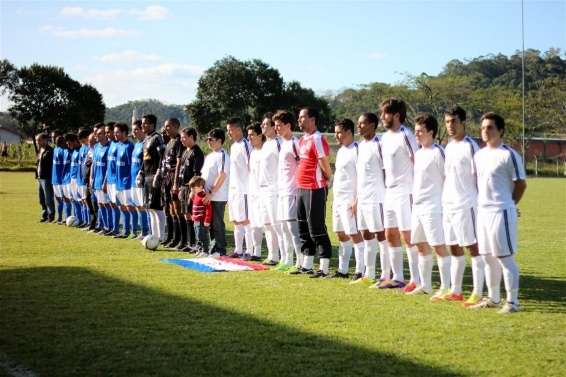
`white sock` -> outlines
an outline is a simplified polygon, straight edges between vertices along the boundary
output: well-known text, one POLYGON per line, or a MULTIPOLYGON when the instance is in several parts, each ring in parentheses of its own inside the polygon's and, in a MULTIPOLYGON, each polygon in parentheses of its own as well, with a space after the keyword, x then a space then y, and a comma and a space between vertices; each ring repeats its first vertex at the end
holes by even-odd
POLYGON ((472 274, 473 282, 473 293, 481 297, 483 294, 484 289, 485 271, 485 264, 483 259, 481 256, 471 257, 472 274))
POLYGON ((437 261, 441 283, 440 288, 442 290, 450 288, 451 265, 451 256, 446 256, 442 257, 437 254, 437 261))
POLYGON ((376 270, 377 243, 377 239, 373 239, 364 241, 365 245, 364 262, 365 266, 365 272, 364 276, 371 280, 375 280, 376 270))
POLYGON ((363 241, 353 246, 355 247, 354 248, 355 260, 356 264, 355 271, 356 274, 360 273, 363 274, 365 270, 364 258, 365 250, 365 242, 363 241))
POLYGON ((346 266, 347 261, 346 258, 346 251, 347 247, 350 251, 350 255, 351 253, 352 247, 352 243, 351 239, 346 241, 340 241, 339 243, 338 256, 338 272, 342 273, 346 273, 348 269, 346 266))
POLYGON ((279 259, 282 263, 286 263, 286 262, 288 258, 288 250, 284 241, 283 227, 282 229, 283 224, 279 223, 275 223, 277 224, 274 224, 274 228, 277 235, 278 244, 278 248, 280 253, 280 259, 279 259))
POLYGON ((244 225, 239 224, 235 224, 234 227, 234 235, 235 245, 234 252, 240 254, 242 254, 243 250, 243 245, 245 236, 245 232, 244 225))
POLYGON ((379 241, 380 257, 380 268, 381 272, 380 279, 383 280, 389 280, 391 276, 391 269, 389 251, 389 247, 387 241, 379 241))
POLYGON ((393 247, 389 246, 390 258, 390 262, 393 273, 393 280, 401 282, 404 282, 403 263, 403 252, 402 247, 393 247))
POLYGON ((158 238, 159 238, 159 230, 157 216, 155 210, 150 209, 147 211, 149 216, 150 233, 154 236, 158 238))
POLYGON ((166 221, 165 214, 163 210, 156 210, 156 215, 159 234, 159 238, 162 243, 165 239, 165 229, 166 221))
POLYGON ((345 242, 344 248, 344 252, 343 256, 344 260, 343 264, 343 268, 340 272, 347 274, 349 271, 349 264, 352 253, 353 243, 351 240, 349 240, 345 242))
POLYGON ((433 262, 432 254, 423 255, 419 253, 418 258, 418 264, 419 272, 421 279, 421 287, 425 290, 430 292, 432 289, 432 282, 431 282, 433 262))
POLYGON ((320 269, 324 274, 328 274, 329 270, 330 259, 326 258, 320 258, 320 269))
POLYGON ((253 237, 252 228, 250 224, 245 224, 244 227, 245 240, 246 246, 245 253, 249 255, 253 255, 254 247, 253 237))
POLYGON ((501 277, 502 273, 500 264, 494 256, 490 255, 482 255, 485 263, 485 273, 486 283, 488 290, 488 296, 492 301, 496 303, 500 302, 500 289, 501 277))
POLYGON ((267 259, 277 262, 279 261, 278 242, 276 233, 273 225, 269 224, 270 225, 265 225, 265 234, 268 252, 267 259))
MULTIPOLYGON (((301 243, 299 235, 298 225, 297 221, 287 221, 286 224, 287 229, 290 236, 291 243, 292 243, 296 258, 295 266, 298 268, 302 265, 302 260, 301 243)), ((292 255, 291 258, 292 260, 292 255)))
POLYGON ((303 267, 306 269, 311 269, 313 268, 314 260, 314 256, 303 255, 303 267))
POLYGON ((465 267, 465 256, 451 256, 451 293, 462 293, 462 284, 465 267))
POLYGON ((518 304, 519 277, 519 269, 514 256, 512 254, 511 256, 498 259, 503 271, 503 277, 507 296, 506 298, 507 302, 518 304))
POLYGON ((293 265, 294 253, 290 251, 289 251, 291 247, 292 241, 290 230, 286 222, 285 222, 280 223, 282 238, 281 236, 282 241, 282 245, 283 245, 282 249, 286 251, 286 258, 282 262, 288 265, 293 265))
POLYGON ((410 281, 415 283, 417 286, 420 285, 420 279, 418 271, 418 252, 416 246, 413 246, 409 248, 408 247, 407 252, 410 275, 410 281))
POLYGON ((263 228, 259 227, 254 227, 253 229, 252 227, 253 251, 253 256, 257 257, 261 257, 261 248, 263 236, 263 228))

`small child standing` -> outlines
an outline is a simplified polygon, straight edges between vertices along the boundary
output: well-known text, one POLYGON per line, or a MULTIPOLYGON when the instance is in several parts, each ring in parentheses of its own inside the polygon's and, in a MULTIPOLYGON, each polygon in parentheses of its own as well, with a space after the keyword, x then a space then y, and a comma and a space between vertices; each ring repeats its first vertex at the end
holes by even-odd
POLYGON ((192 200, 192 213, 191 217, 194 225, 196 240, 196 244, 198 249, 197 256, 204 256, 208 255, 210 240, 209 230, 212 217, 212 206, 210 202, 204 204, 204 199, 206 195, 204 190, 205 184, 205 180, 199 176, 195 176, 189 181, 188 185, 191 191, 190 196, 192 200))

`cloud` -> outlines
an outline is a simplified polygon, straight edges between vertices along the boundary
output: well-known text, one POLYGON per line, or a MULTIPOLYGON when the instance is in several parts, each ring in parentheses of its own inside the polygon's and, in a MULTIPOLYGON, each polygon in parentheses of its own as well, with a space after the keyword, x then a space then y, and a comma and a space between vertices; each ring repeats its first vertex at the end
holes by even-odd
POLYGON ((141 20, 164 20, 169 16, 169 12, 167 8, 157 5, 149 5, 151 6, 146 6, 143 10, 133 9, 129 12, 141 20))
POLYGON ((129 29, 121 29, 110 27, 95 29, 82 28, 78 29, 68 29, 60 27, 48 26, 41 27, 42 32, 48 33, 55 37, 68 38, 104 38, 127 37, 131 37, 137 35, 137 31, 129 29))
POLYGON ((386 55, 384 53, 380 52, 373 52, 369 54, 369 58, 375 60, 380 60, 384 59, 386 55))
POLYGON ((60 14, 66 16, 70 16, 90 18, 114 18, 121 14, 121 10, 117 9, 87 9, 80 7, 63 7, 60 12, 60 14))
POLYGON ((97 60, 106 63, 132 63, 141 61, 152 62, 160 61, 162 59, 159 55, 155 54, 142 53, 138 51, 132 50, 127 50, 119 52, 110 53, 99 56, 97 56, 97 60))

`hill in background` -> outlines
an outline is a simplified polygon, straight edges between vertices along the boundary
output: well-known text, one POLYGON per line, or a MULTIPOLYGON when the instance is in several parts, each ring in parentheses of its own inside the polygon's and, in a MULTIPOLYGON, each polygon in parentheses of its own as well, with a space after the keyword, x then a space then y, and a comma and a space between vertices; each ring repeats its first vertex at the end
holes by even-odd
POLYGON ((180 120, 182 127, 188 126, 189 122, 188 114, 184 111, 182 105, 171 105, 165 104, 155 99, 144 99, 142 100, 130 101, 124 104, 109 108, 106 109, 105 118, 105 122, 113 121, 126 123, 130 126, 133 112, 135 110, 137 119, 140 119, 143 114, 150 113, 154 114, 157 118, 157 128, 161 128, 165 120, 169 118, 177 118, 180 120))

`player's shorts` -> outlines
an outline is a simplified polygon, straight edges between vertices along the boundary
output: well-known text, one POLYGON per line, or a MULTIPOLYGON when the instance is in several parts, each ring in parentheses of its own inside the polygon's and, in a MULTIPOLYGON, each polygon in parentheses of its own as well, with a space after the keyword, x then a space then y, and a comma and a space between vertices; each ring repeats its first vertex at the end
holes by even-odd
POLYGON ((126 189, 128 190, 118 190, 116 195, 117 197, 117 202, 121 205, 133 205, 131 189, 126 189))
POLYGON ((72 184, 69 183, 61 185, 62 186, 62 190, 63 196, 64 197, 67 199, 72 200, 73 198, 71 187, 71 185, 72 184))
POLYGON ((78 192, 79 200, 86 200, 87 198, 87 191, 88 189, 86 185, 79 185, 78 188, 78 192))
POLYGON ((444 245, 445 243, 442 220, 442 212, 436 212, 423 214, 413 210, 412 216, 411 239, 411 244, 423 243, 427 243, 431 246, 437 246, 444 245))
POLYGON ((517 252, 517 213, 515 208, 511 208, 494 212, 478 210, 478 217, 477 227, 478 235, 478 247, 480 254, 490 254, 496 257, 504 257, 512 255, 517 252))
POLYGON ((114 183, 110 184, 107 184, 107 191, 108 197, 110 202, 115 203, 117 202, 117 193, 116 184, 114 183))
POLYGON ((446 242, 447 245, 457 245, 463 247, 473 245, 477 243, 477 236, 476 232, 477 224, 477 209, 471 206, 470 208, 453 211, 444 211, 443 216, 443 225, 446 242))
POLYGON ((297 221, 297 199, 296 195, 278 195, 277 200, 277 219, 280 221, 297 221))
POLYGON ((264 223, 261 216, 260 195, 248 195, 249 203, 249 214, 250 226, 254 228, 259 228, 263 227, 264 223))
POLYGON ((102 190, 95 190, 95 194, 97 202, 100 204, 107 204, 109 201, 108 194, 106 193, 102 190))
POLYGON ((154 188, 153 185, 154 175, 145 177, 143 193, 144 195, 144 204, 147 209, 159 210, 163 210, 163 205, 161 191, 161 187, 154 188))
POLYGON ((53 188, 54 196, 58 198, 64 197, 63 196, 63 194, 62 185, 58 184, 52 184, 53 188))
POLYGON ((71 178, 70 187, 70 193, 73 200, 80 200, 79 194, 78 191, 78 186, 76 178, 71 178))
POLYGON ((278 213, 277 205, 278 207, 277 198, 277 193, 268 193, 262 192, 264 193, 260 193, 259 202, 260 200, 260 217, 263 224, 275 224, 278 222, 277 211, 278 213))
POLYGON ((334 232, 343 232, 349 235, 354 235, 358 233, 358 229, 356 219, 350 207, 350 202, 343 201, 339 201, 335 200, 332 206, 332 224, 334 232))
POLYGON ((372 233, 380 232, 384 230, 384 210, 383 203, 376 202, 378 203, 358 203, 357 208, 357 212, 356 216, 357 220, 357 226, 359 230, 366 230, 372 233))
POLYGON ((248 199, 247 194, 235 193, 230 193, 229 196, 228 204, 229 220, 232 222, 241 222, 249 220, 249 212, 248 199))
POLYGON ((409 231, 411 228, 411 218, 412 196, 411 194, 404 194, 392 193, 386 190, 384 205, 384 228, 397 228, 401 231, 409 231))
POLYGON ((130 201, 132 205, 137 206, 139 207, 144 205, 143 197, 143 188, 137 187, 132 187, 130 190, 130 194, 131 196, 130 201))
POLYGON ((190 202, 189 204, 190 189, 189 187, 184 185, 179 188, 179 192, 178 196, 180 204, 180 209, 182 214, 184 214, 191 213, 192 209, 192 206, 190 202))

